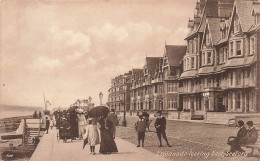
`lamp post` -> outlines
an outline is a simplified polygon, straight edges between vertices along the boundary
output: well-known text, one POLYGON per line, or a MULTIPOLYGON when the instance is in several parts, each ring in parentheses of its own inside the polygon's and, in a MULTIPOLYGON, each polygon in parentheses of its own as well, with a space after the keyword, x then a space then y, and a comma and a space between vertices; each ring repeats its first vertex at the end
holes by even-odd
POLYGON ((126 113, 126 99, 125 98, 126 86, 123 86, 124 98, 124 114, 123 117, 124 115, 122 122, 122 124, 125 128, 126 126, 126 117, 125 119, 126 113))
POLYGON ((99 94, 100 102, 100 106, 102 106, 102 102, 103 94, 101 91, 99 94))

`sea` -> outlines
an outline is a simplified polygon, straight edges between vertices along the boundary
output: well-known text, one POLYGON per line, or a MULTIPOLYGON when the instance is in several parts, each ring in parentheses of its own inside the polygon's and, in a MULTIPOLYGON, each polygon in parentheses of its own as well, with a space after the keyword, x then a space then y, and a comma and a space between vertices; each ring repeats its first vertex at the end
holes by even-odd
POLYGON ((13 117, 22 116, 32 115, 35 111, 43 111, 43 108, 39 107, 26 106, 10 105, 4 105, 0 104, 0 119, 13 117))

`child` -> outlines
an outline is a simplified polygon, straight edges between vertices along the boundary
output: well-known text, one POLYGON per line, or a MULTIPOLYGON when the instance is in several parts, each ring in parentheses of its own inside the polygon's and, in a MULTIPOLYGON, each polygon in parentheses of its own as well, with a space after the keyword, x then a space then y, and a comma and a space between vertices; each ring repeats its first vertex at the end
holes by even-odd
POLYGON ((96 144, 100 144, 100 139, 99 132, 97 126, 97 124, 96 120, 92 119, 91 117, 89 120, 89 125, 86 126, 86 133, 84 135, 84 139, 86 138, 88 139, 88 143, 90 146, 90 150, 92 155, 95 155, 95 146, 96 144))
POLYGON ((137 147, 140 147, 140 142, 142 139, 142 147, 144 147, 144 141, 146 128, 146 124, 145 120, 144 120, 142 115, 139 115, 139 119, 136 123, 135 126, 136 132, 137 130, 138 139, 138 143, 137 147))

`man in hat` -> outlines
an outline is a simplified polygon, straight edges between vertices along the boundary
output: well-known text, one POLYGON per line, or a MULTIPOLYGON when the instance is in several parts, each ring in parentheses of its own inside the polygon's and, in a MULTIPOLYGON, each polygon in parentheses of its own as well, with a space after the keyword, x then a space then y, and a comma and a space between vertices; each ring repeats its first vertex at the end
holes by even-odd
POLYGON ((244 138, 247 132, 245 125, 244 127, 244 122, 241 120, 238 121, 239 129, 237 133, 237 136, 236 137, 232 136, 228 138, 228 140, 227 144, 231 146, 230 151, 227 153, 231 153, 229 154, 236 152, 236 151, 240 152, 244 152, 245 151, 241 148, 240 144, 243 137, 244 138))
POLYGON ((47 130, 46 134, 48 134, 48 130, 50 125, 50 119, 49 121, 48 117, 46 117, 46 132, 47 130))
POLYGON ((168 147, 172 147, 169 145, 168 138, 167 140, 165 129, 166 131, 166 121, 165 117, 162 117, 162 111, 158 111, 157 114, 157 118, 155 122, 155 126, 157 135, 160 143, 159 147, 162 147, 161 136, 163 136, 163 138, 164 138, 166 142, 168 147))

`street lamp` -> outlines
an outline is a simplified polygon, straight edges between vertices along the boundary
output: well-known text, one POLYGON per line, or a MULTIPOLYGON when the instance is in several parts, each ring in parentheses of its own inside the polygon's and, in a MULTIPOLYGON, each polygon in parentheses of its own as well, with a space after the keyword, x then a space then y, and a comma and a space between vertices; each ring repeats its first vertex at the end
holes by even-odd
POLYGON ((102 104, 103 93, 101 92, 99 93, 100 103, 100 107, 102 104))
POLYGON ((126 106, 125 108, 126 103, 125 94, 126 90, 126 86, 123 86, 124 98, 124 113, 123 117, 124 115, 122 122, 122 124, 125 128, 126 126, 126 117, 125 119, 126 113, 126 106))

